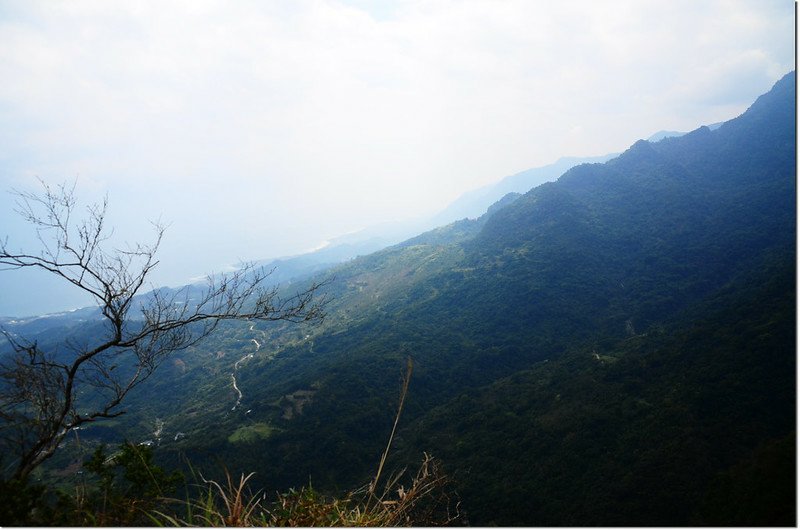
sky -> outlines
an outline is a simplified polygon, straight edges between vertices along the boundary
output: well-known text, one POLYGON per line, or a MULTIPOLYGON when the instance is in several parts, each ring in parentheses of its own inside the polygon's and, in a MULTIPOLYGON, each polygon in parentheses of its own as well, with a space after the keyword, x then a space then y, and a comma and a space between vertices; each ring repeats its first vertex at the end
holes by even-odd
MULTIPOLYGON (((39 178, 48 183, 75 182, 77 195, 89 203, 107 195, 116 241, 151 241, 150 219, 168 224, 153 284, 177 285, 240 261, 303 253, 334 237, 377 224, 434 215, 463 193, 523 170, 548 164, 563 156, 591 156, 620 151, 660 130, 686 131, 737 116, 794 66, 794 4, 791 0, 551 1, 522 0, 384 1, 351 0, 245 1, 72 1, 0 0, 0 237, 7 234, 9 247, 36 251, 35 233, 14 212, 12 190, 37 191, 39 178)), ((76 307, 69 289, 29 273, 0 270, 0 315, 24 315, 76 307)))

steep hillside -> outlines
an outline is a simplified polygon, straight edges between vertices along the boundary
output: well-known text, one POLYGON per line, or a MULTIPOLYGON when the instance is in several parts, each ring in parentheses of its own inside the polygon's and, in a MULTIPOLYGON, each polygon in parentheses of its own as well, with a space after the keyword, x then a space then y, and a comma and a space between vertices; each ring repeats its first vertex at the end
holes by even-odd
MULTIPOLYGON (((226 323, 209 341, 178 354, 130 402, 131 415, 81 433, 83 442, 152 439, 163 461, 179 465, 184 454, 210 471, 221 460, 232 472, 257 471, 258 486, 281 489, 310 481, 321 489, 346 489, 368 482, 391 429, 405 358, 414 358, 415 370, 392 460, 394 466, 415 462, 424 450, 439 456, 457 481, 470 522, 485 525, 577 525, 794 524, 795 282, 795 76, 792 72, 741 116, 711 131, 708 127, 655 143, 639 141, 613 161, 575 166, 556 181, 504 199, 480 219, 460 221, 331 269, 329 318, 317 328, 226 323)), ((62 470, 81 453, 73 443, 53 463, 51 472, 62 470)))
MULTIPOLYGON (((794 141, 793 74, 782 81, 742 116, 713 131, 706 128, 655 144, 640 142, 608 164, 579 166, 554 183, 541 186, 493 214, 474 238, 427 255, 427 272, 373 307, 358 324, 320 333, 311 343, 282 351, 274 362, 253 368, 244 382, 272 381, 254 393, 255 402, 269 403, 302 389, 314 396, 300 416, 272 420, 284 430, 262 443, 269 461, 260 468, 290 482, 309 475, 333 487, 366 477, 390 425, 392 400, 404 356, 414 356, 417 368, 407 412, 401 447, 406 456, 429 449, 442 455, 464 484, 464 499, 474 523, 526 524, 591 521, 596 524, 683 524, 697 520, 719 522, 724 514, 706 507, 719 492, 713 485, 765 451, 772 455, 792 435, 793 359, 794 257, 794 141), (547 419, 553 430, 548 452, 514 430, 532 431, 512 410, 541 412, 522 387, 530 383, 526 371, 545 363, 556 375, 548 378, 547 399, 570 400, 547 419), (597 506, 571 493, 585 477, 572 471, 593 474, 597 488, 611 471, 629 478, 618 489, 601 492, 597 506), (611 415, 606 407, 639 407, 649 403, 661 411, 643 418, 611 415), (571 462, 559 471, 569 438, 584 433, 571 462), (531 491, 541 491, 544 509, 531 512, 525 503, 531 491), (591 386, 601 366, 610 369, 614 383, 591 386), (670 487, 660 489, 648 466, 656 466, 670 487), (600 433, 611 441, 612 449, 588 443, 600 433), (521 500, 512 504, 505 485, 515 484, 521 500), (685 372, 687 351, 702 370, 685 372), (652 351, 653 367, 641 364, 641 351, 652 351), (614 464, 623 453, 633 460, 630 464, 614 464), (741 307, 762 308, 759 312, 741 315, 741 307), (507 402, 489 385, 502 385, 507 402), (555 485, 544 478, 562 473, 555 485), (506 380, 515 373, 521 387, 506 380), (709 389, 708 379, 725 381, 709 389), (720 415, 713 425, 701 420, 720 415)), ((784 503, 779 518, 791 512, 784 503)), ((729 498, 716 504, 733 506, 729 498)))

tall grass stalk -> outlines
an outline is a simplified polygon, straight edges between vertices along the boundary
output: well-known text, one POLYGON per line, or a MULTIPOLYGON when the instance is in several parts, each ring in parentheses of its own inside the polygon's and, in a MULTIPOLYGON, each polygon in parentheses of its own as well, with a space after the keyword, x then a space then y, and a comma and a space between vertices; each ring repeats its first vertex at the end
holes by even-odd
POLYGON ((410 356, 407 360, 407 367, 401 390, 399 406, 394 422, 392 430, 386 447, 381 457, 377 472, 375 477, 370 485, 369 492, 373 496, 379 480, 386 460, 392 444, 396 430, 402 411, 405 399, 407 394, 410 381, 413 370, 413 362, 410 356))

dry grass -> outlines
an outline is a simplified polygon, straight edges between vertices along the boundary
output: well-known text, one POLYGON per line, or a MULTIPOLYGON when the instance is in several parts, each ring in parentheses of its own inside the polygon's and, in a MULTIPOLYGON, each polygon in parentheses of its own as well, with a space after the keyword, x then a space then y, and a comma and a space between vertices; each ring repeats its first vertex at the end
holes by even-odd
POLYGON ((369 527, 438 526, 451 524, 459 518, 457 497, 450 491, 449 480, 441 472, 438 462, 426 453, 421 465, 409 484, 400 484, 404 473, 400 473, 387 482, 380 497, 370 492, 373 483, 339 498, 327 498, 309 487, 289 491, 268 502, 266 496, 260 492, 251 493, 246 484, 253 474, 243 475, 235 482, 227 472, 225 484, 207 479, 201 495, 195 501, 172 501, 183 508, 185 516, 170 515, 158 510, 147 514, 151 521, 160 526, 314 527, 320 526, 369 527))

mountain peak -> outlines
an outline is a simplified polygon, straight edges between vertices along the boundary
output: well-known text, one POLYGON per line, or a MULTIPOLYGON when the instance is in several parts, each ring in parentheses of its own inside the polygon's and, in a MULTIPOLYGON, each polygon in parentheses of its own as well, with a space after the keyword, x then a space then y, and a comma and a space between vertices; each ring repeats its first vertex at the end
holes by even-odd
POLYGON ((633 144, 628 150, 634 150, 653 151, 652 147, 648 141, 643 139, 640 139, 633 144))
POLYGON ((774 84, 770 91, 758 97, 748 110, 757 109, 775 100, 780 99, 788 94, 790 95, 794 94, 796 82, 796 71, 790 71, 774 84))
POLYGON ((768 92, 758 97, 754 103, 741 115, 737 118, 727 123, 739 122, 743 120, 751 120, 755 121, 768 120, 774 116, 783 115, 787 115, 787 101, 791 106, 792 127, 794 124, 795 93, 796 79, 795 71, 791 71, 776 82, 768 92))
POLYGON ((667 138, 670 138, 682 136, 687 133, 683 132, 675 131, 662 130, 655 133, 646 139, 648 142, 655 143, 667 138))
POLYGON ((616 159, 609 162, 611 164, 616 164, 623 161, 635 159, 650 159, 659 153, 654 149, 653 144, 646 140, 640 139, 633 144, 616 159))

